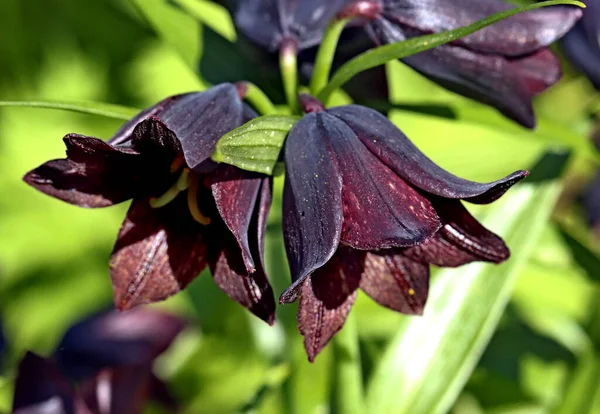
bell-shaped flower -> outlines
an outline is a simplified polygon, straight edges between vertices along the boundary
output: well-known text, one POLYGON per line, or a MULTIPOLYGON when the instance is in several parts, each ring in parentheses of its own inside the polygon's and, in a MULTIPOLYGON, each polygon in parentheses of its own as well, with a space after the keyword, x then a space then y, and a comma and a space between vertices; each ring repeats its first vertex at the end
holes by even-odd
POLYGON ((484 184, 464 180, 442 169, 416 148, 406 136, 385 117, 372 109, 356 105, 326 109, 315 99, 304 95, 301 100, 307 113, 291 130, 284 148, 286 175, 283 198, 283 224, 285 244, 293 283, 281 296, 280 303, 290 303, 300 298, 298 316, 299 328, 305 339, 305 347, 311 361, 343 325, 360 288, 381 305, 406 314, 422 314, 428 294, 429 265, 452 267, 475 261, 501 262, 509 258, 509 251, 502 239, 482 226, 462 205, 461 200, 478 204, 490 203, 527 175, 527 171, 519 171, 497 181, 484 184))
POLYGON ((266 176, 241 170, 233 166, 216 164, 210 158, 218 139, 227 132, 241 125, 257 115, 242 101, 234 84, 221 84, 206 91, 171 97, 144 111, 127 123, 107 142, 92 137, 70 134, 64 137, 68 158, 49 161, 25 175, 24 182, 49 195, 81 207, 106 207, 129 199, 133 200, 118 236, 110 262, 110 269, 116 306, 122 310, 141 304, 163 300, 184 288, 208 265, 217 284, 231 297, 269 323, 274 321, 274 298, 263 266, 263 242, 267 216, 271 201, 271 180, 266 176))

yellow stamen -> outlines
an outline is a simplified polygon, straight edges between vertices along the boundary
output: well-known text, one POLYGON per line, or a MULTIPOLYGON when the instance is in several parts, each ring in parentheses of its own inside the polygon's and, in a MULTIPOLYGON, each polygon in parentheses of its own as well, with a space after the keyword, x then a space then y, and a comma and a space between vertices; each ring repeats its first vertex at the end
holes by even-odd
POLYGON ((184 164, 184 157, 180 155, 178 155, 173 161, 170 167, 170 172, 173 173, 179 170, 184 164))
POLYGON ((199 208, 197 199, 198 197, 198 189, 200 182, 199 177, 195 174, 190 174, 188 180, 188 193, 187 195, 188 207, 193 218, 196 221, 202 225, 207 225, 211 223, 211 219, 203 215, 199 208))
POLYGON ((150 198, 150 206, 153 208, 160 208, 165 206, 171 202, 177 197, 179 193, 187 188, 190 172, 187 168, 182 171, 180 176, 173 186, 168 189, 164 194, 157 198, 150 198))
POLYGON ((411 288, 409 288, 408 293, 411 296, 415 295, 415 290, 411 288))

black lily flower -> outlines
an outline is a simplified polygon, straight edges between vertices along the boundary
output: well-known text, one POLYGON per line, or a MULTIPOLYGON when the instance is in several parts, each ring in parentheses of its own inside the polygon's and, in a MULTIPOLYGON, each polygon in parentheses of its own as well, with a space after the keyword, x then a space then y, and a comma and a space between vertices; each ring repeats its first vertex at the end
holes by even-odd
POLYGON ((591 1, 586 4, 586 10, 581 20, 575 26, 572 30, 565 35, 561 42, 565 52, 572 63, 585 73, 596 89, 600 89, 600 38, 597 33, 600 33, 600 3, 591 1))
POLYGON ((481 184, 461 179, 440 168, 416 148, 400 130, 381 114, 369 108, 353 105, 326 109, 313 98, 304 96, 300 99, 307 114, 291 130, 285 145, 286 180, 283 197, 283 217, 284 237, 293 283, 281 296, 280 303, 290 303, 300 297, 298 318, 300 331, 305 337, 305 347, 311 361, 342 326, 353 304, 359 287, 381 305, 406 314, 422 314, 428 293, 429 265, 453 267, 474 261, 502 262, 509 257, 509 251, 500 237, 485 229, 463 206, 459 200, 480 204, 490 203, 498 198, 514 184, 528 175, 527 171, 519 171, 493 183, 481 184))
POLYGON ((106 207, 129 199, 133 201, 122 226, 110 262, 111 275, 116 306, 121 310, 167 298, 185 287, 208 265, 217 284, 231 297, 269 323, 274 321, 274 298, 263 267, 263 239, 271 197, 271 182, 268 177, 244 171, 228 165, 219 165, 210 160, 215 144, 222 135, 257 115, 242 102, 234 84, 221 84, 201 93, 193 93, 171 97, 144 111, 127 123, 107 142, 95 138, 72 134, 66 135, 67 158, 49 161, 25 175, 24 181, 46 194, 82 207, 106 207))
POLYGON ((284 42, 292 42, 298 51, 314 46, 320 42, 326 27, 344 5, 348 4, 351 0, 263 0, 239 0, 235 16, 236 25, 243 34, 256 43, 273 52, 279 50, 284 42))
MULTIPOLYGON (((527 12, 509 18, 449 44, 402 59, 404 63, 447 89, 494 107, 510 118, 530 128, 536 126, 531 99, 558 81, 561 75, 560 62, 547 47, 566 33, 581 16, 581 9, 566 6, 541 9, 527 12)), ((366 22, 366 30, 377 44, 388 44, 423 35, 455 29, 468 25, 495 13, 515 7, 498 0, 361 0, 343 10, 342 14, 359 15, 366 22)))
POLYGON ((126 313, 108 312, 79 322, 66 333, 52 358, 44 358, 28 351, 19 366, 12 412, 23 414, 40 414, 45 413, 68 414, 100 414, 141 413, 147 401, 152 400, 166 407, 171 412, 176 411, 176 403, 164 383, 152 373, 152 362, 168 348, 175 338, 185 327, 185 322, 178 318, 164 313, 136 309, 126 313))

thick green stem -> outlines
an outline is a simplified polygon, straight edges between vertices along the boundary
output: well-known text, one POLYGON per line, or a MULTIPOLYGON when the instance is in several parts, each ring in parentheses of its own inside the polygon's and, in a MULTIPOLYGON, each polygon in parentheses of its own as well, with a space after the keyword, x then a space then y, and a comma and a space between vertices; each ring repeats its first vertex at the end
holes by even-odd
POLYGON ((272 115, 277 113, 276 108, 266 94, 258 87, 254 84, 249 82, 240 82, 236 84, 239 89, 243 90, 243 98, 248 102, 262 115, 272 115))
POLYGON ((327 84, 331 70, 338 42, 344 27, 351 18, 346 18, 342 19, 336 19, 330 23, 326 30, 321 44, 318 50, 313 73, 310 85, 310 90, 313 95, 317 95, 327 84))
POLYGON ((351 311, 346 321, 342 330, 335 335, 334 342, 335 363, 336 369, 334 407, 336 413, 353 414, 361 414, 365 413, 364 391, 362 375, 362 368, 358 340, 356 321, 351 311))
POLYGON ((293 40, 282 41, 280 52, 280 67, 283 83, 286 99, 292 113, 295 113, 298 106, 296 101, 298 88, 297 54, 297 43, 293 40))

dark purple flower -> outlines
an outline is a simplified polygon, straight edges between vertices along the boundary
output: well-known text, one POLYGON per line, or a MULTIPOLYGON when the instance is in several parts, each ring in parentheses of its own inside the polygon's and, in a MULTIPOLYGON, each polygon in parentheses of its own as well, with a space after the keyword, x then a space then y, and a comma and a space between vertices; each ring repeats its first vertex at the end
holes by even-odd
POLYGON ((144 111, 127 123, 107 142, 95 138, 72 134, 66 135, 67 158, 49 161, 25 175, 24 181, 48 195, 82 207, 105 207, 133 198, 132 203, 119 233, 110 262, 115 303, 120 310, 164 299, 183 289, 208 265, 216 282, 227 294, 270 324, 274 321, 274 298, 264 271, 262 249, 267 216, 271 201, 271 180, 266 176, 241 170, 229 165, 219 165, 210 160, 215 144, 221 136, 257 115, 242 102, 234 85, 222 84, 200 93, 193 93, 171 97, 144 111))
MULTIPOLYGON (((525 12, 507 19, 446 45, 402 59, 404 63, 446 88, 452 91, 495 107, 508 117, 530 128, 536 126, 531 99, 558 81, 561 75, 560 62, 547 46, 565 34, 581 16, 581 10, 575 7, 561 6, 525 12)), ((388 44, 427 34, 436 33, 463 27, 498 12, 514 7, 502 1, 496 0, 361 0, 345 9, 344 14, 359 15, 368 22, 365 28, 377 44, 388 44)))
POLYGON ((600 89, 600 4, 596 1, 591 1, 586 3, 586 9, 581 20, 575 26, 572 30, 565 35, 561 42, 565 52, 572 63, 585 73, 596 89, 600 89))
POLYGON ((292 41, 296 46, 298 51, 318 44, 328 23, 333 19, 338 11, 352 0, 239 0, 235 16, 236 25, 243 34, 256 43, 271 51, 278 51, 283 41, 292 41))
POLYGON ((176 409, 176 405, 165 384, 152 373, 152 363, 173 341, 186 325, 181 319, 159 312, 136 309, 126 313, 111 312, 98 315, 80 322, 66 333, 53 358, 44 358, 28 352, 20 363, 15 388, 13 412, 21 414, 100 414, 141 413, 147 401, 152 400, 162 404, 172 412, 176 409))
POLYGON ((342 326, 353 304, 359 287, 380 304, 402 313, 421 314, 427 298, 429 279, 429 264, 447 267, 453 267, 474 261, 502 262, 509 257, 509 251, 501 238, 484 228, 463 206, 460 200, 480 204, 490 203, 527 175, 527 171, 519 171, 492 183, 482 184, 461 179, 440 168, 422 153, 385 117, 372 109, 355 105, 325 109, 313 98, 302 96, 303 106, 308 113, 291 130, 285 146, 286 179, 283 198, 283 217, 284 237, 293 283, 281 296, 280 303, 290 303, 300 297, 298 318, 300 331, 305 337, 305 347, 311 361, 342 326))
POLYGON ((600 172, 597 172, 595 178, 588 185, 585 189, 582 196, 582 203, 587 216, 587 220, 594 233, 600 238, 600 172))

